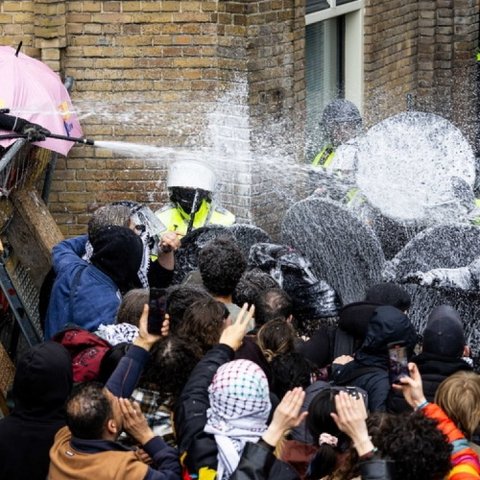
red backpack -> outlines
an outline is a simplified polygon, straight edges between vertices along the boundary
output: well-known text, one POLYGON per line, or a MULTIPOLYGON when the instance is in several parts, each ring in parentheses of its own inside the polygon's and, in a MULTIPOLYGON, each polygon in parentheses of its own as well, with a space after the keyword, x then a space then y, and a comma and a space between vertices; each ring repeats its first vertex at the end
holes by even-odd
POLYGON ((100 369, 101 362, 104 356, 112 347, 107 341, 92 333, 87 330, 76 327, 71 327, 57 333, 53 338, 53 340, 63 345, 69 352, 72 358, 73 382, 83 382, 97 379, 100 369))

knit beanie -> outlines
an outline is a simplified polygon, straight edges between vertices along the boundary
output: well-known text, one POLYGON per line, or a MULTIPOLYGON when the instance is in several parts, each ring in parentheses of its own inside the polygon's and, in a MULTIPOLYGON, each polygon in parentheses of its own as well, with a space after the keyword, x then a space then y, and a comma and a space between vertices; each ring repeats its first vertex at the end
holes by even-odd
POLYGON ((142 260, 144 250, 142 241, 140 237, 128 228, 119 226, 106 226, 98 229, 95 235, 91 240, 93 249, 93 254, 91 258, 91 263, 104 273, 110 277, 121 291, 125 291, 131 288, 142 287, 138 277, 138 273, 142 260))
POLYGON ((465 345, 465 339, 463 325, 460 317, 457 311, 449 305, 442 305, 432 310, 428 320, 427 325, 424 331, 423 348, 424 352, 443 356, 451 358, 461 358, 465 345))

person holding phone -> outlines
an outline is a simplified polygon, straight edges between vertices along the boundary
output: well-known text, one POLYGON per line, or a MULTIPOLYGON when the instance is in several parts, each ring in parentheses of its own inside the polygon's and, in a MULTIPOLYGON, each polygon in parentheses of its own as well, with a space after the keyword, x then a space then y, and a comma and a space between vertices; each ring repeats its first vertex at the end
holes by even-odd
POLYGON ((368 395, 368 409, 373 412, 386 411, 388 395, 392 385, 389 372, 390 363, 388 346, 394 341, 396 345, 403 341, 408 358, 412 353, 417 340, 417 335, 414 327, 407 315, 395 307, 387 306, 380 306, 374 312, 368 324, 366 336, 360 348, 355 355, 355 358, 344 356, 334 360, 332 367, 332 377, 335 385, 343 386, 350 385, 364 389, 368 395))

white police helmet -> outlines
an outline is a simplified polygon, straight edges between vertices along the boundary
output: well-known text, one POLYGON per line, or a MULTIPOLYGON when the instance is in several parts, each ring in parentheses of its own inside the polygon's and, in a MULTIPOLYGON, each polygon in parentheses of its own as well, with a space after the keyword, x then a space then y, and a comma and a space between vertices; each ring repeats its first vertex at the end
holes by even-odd
POLYGON ((212 193, 215 189, 216 178, 213 169, 205 163, 195 160, 180 160, 173 163, 169 166, 167 181, 167 188, 176 187, 180 187, 197 189, 201 189, 212 193))

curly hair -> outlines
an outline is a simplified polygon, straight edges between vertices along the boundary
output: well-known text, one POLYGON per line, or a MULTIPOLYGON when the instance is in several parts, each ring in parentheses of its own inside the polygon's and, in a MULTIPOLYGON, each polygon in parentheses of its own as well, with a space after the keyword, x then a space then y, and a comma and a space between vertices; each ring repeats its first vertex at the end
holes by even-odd
POLYGON ((471 438, 478 427, 480 423, 480 376, 474 372, 466 371, 458 371, 444 380, 437 389, 435 396, 435 401, 464 434, 467 438, 471 438))
POLYGON ((208 292, 215 296, 223 296, 232 295, 242 275, 246 268, 246 260, 241 250, 233 240, 227 237, 218 237, 205 245, 200 251, 198 257, 198 264, 203 283, 208 292))
POLYGON ((190 305, 185 312, 183 321, 179 326, 177 330, 178 337, 198 347, 201 353, 205 354, 210 348, 218 343, 224 327, 224 323, 229 314, 228 310, 224 304, 212 298, 198 301, 190 305))
POLYGON ((170 287, 167 291, 166 306, 166 310, 169 315, 169 329, 170 333, 174 334, 183 322, 185 312, 192 303, 205 300, 212 299, 211 295, 209 294, 203 289, 199 287, 188 285, 177 285, 170 287))
POLYGON ((235 289, 233 295, 233 303, 240 305, 246 303, 250 305, 255 303, 258 296, 261 292, 274 288, 278 288, 279 286, 275 279, 272 276, 258 268, 255 268, 244 272, 235 289))
POLYGON ((394 463, 393 480, 439 480, 445 478, 451 468, 450 458, 452 447, 449 443, 447 438, 437 427, 437 422, 424 416, 422 412, 415 412, 390 417, 374 416, 370 417, 367 422, 373 443, 378 449, 382 457, 389 457, 394 463), (382 421, 381 427, 375 427, 375 421, 382 421))
POLYGON ((293 351, 275 356, 271 362, 272 379, 271 382, 271 390, 276 394, 278 398, 282 398, 290 390, 296 387, 301 387, 306 388, 311 384, 311 380, 315 372, 315 368, 312 363, 299 353, 293 351))
POLYGON ((271 362, 277 355, 294 351, 295 347, 295 330, 291 324, 283 320, 272 320, 261 327, 257 334, 257 344, 260 348, 267 361, 271 362))
POLYGON ((189 377, 192 371, 201 357, 200 353, 191 343, 174 336, 169 336, 155 343, 150 352, 150 360, 140 381, 140 385, 159 392, 158 404, 166 403, 169 408, 173 407, 189 377))

